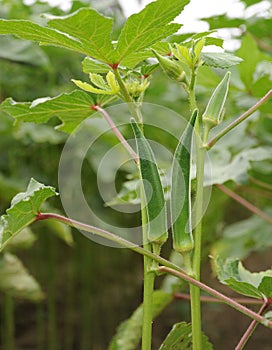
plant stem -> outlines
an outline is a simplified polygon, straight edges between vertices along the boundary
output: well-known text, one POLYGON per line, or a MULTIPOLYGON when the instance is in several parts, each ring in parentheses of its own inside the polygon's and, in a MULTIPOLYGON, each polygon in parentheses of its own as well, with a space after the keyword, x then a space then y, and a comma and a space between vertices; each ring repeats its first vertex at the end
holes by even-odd
POLYGON ((180 278, 185 281, 196 286, 209 294, 222 301, 233 308, 247 316, 253 319, 267 327, 272 329, 272 322, 244 306, 240 304, 231 298, 226 296, 203 283, 187 275, 183 272, 180 272, 165 266, 158 267, 158 273, 168 273, 180 278))
POLYGON ((101 113, 111 128, 114 133, 118 138, 127 151, 128 151, 134 160, 137 165, 139 161, 137 153, 135 152, 124 137, 120 132, 116 126, 108 113, 102 108, 98 106, 96 106, 95 109, 101 113))
MULTIPOLYGON (((253 320, 244 334, 240 340, 238 344, 235 348, 235 350, 242 350, 251 336, 255 330, 258 324, 259 323, 255 320, 253 320)), ((266 301, 262 306, 259 311, 258 314, 261 315, 263 314, 265 310, 269 307, 270 303, 266 301)))
MULTIPOLYGON (((196 150, 197 156, 196 162, 197 170, 197 178, 196 201, 196 226, 194 234, 194 243, 195 241, 193 256, 193 274, 195 279, 199 281, 200 279, 201 254, 202 232, 202 221, 203 199, 203 192, 204 170, 205 158, 206 152, 204 148, 202 148, 201 141, 197 140, 196 144, 197 144, 196 150)), ((192 328, 193 346, 194 350, 202 350, 201 321, 201 311, 200 290, 198 286, 192 284, 190 285, 191 303, 191 312, 192 328)))
POLYGON ((219 189, 237 202, 246 208, 250 211, 259 216, 268 222, 272 224, 272 217, 268 215, 257 207, 252 204, 240 196, 223 185, 216 185, 218 189, 219 189))
POLYGON ((64 223, 70 226, 86 232, 89 232, 95 235, 108 239, 108 240, 121 245, 123 247, 128 248, 135 252, 148 257, 156 261, 161 264, 173 269, 181 272, 186 273, 183 269, 171 262, 139 246, 137 246, 133 243, 108 231, 86 224, 80 222, 55 213, 39 213, 36 218, 36 221, 50 219, 56 220, 64 223))
MULTIPOLYGON (((262 301, 258 299, 248 298, 233 298, 231 299, 241 304, 254 305, 264 304, 263 303, 262 301)), ((214 297, 208 296, 202 296, 204 295, 200 296, 201 302, 214 303, 224 303, 224 301, 222 300, 220 300, 214 297)), ((188 300, 189 302, 191 299, 190 294, 182 293, 174 293, 174 299, 188 300)))
POLYGON ((188 91, 190 106, 190 110, 192 111, 197 108, 197 105, 195 95, 195 90, 196 74, 197 68, 195 67, 193 67, 191 72, 191 76, 190 83, 188 91))
POLYGON ((121 92, 121 96, 123 99, 127 104, 131 114, 141 125, 143 122, 141 116, 141 114, 137 113, 137 110, 134 105, 134 102, 129 93, 126 87, 118 69, 115 69, 114 71, 115 77, 120 87, 121 92))
POLYGON ((155 275, 154 271, 151 270, 153 259, 152 259, 144 255, 144 282, 143 305, 143 311, 142 334, 142 350, 150 350, 152 342, 152 331, 153 309, 152 311, 153 305, 153 295, 155 275))
POLYGON ((248 117, 252 114, 260 107, 267 102, 272 95, 272 88, 271 90, 267 92, 265 96, 260 99, 257 103, 250 108, 238 118, 221 131, 210 141, 206 144, 206 149, 209 149, 219 140, 231 130, 241 123, 242 122, 248 117))
MULTIPOLYGON (((152 342, 152 322, 153 314, 152 310, 153 304, 153 294, 155 275, 154 271, 151 271, 152 267, 153 259, 147 256, 144 256, 144 281, 143 304, 143 309, 142 332, 142 350, 151 350, 152 342)), ((146 210, 146 204, 144 191, 143 184, 142 184, 140 189, 141 193, 141 206, 142 228, 143 246, 146 250, 151 252, 152 248, 151 244, 148 240, 148 218, 146 210)), ((140 174, 140 168, 139 171, 140 174)))

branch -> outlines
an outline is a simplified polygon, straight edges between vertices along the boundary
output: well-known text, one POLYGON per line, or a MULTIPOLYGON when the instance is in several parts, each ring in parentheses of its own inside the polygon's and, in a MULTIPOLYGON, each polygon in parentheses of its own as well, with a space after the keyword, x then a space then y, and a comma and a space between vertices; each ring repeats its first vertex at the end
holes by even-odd
POLYGON ((120 132, 107 112, 102 108, 98 106, 93 107, 93 108, 101 113, 111 128, 114 133, 118 138, 120 141, 130 154, 134 160, 136 164, 139 164, 138 156, 137 154, 128 143, 127 141, 120 132))
MULTIPOLYGON (((235 348, 235 350, 242 350, 246 344, 248 340, 251 336, 255 330, 258 324, 259 323, 255 320, 253 320, 244 334, 240 340, 238 344, 235 348)), ((269 306, 270 305, 269 301, 266 300, 263 304, 258 313, 260 315, 262 315, 269 306)))
POLYGON ((107 239, 122 246, 123 247, 128 248, 140 254, 151 258, 159 263, 168 267, 186 274, 186 272, 182 269, 173 263, 131 242, 123 238, 108 231, 86 224, 80 222, 63 216, 58 214, 52 213, 39 213, 36 218, 36 221, 48 219, 53 219, 61 222, 70 226, 99 236, 107 239))
POLYGON ((271 90, 267 92, 267 94, 263 97, 254 105, 250 108, 238 118, 235 120, 224 129, 217 134, 213 139, 206 144, 206 148, 207 150, 209 149, 220 139, 231 130, 242 122, 248 117, 252 114, 265 103, 267 102, 272 95, 272 88, 271 90))
POLYGON ((267 327, 272 329, 272 322, 244 306, 238 303, 234 300, 217 291, 203 283, 194 279, 186 274, 165 266, 163 266, 158 268, 158 272, 161 273, 165 272, 171 274, 184 280, 191 284, 195 285, 209 294, 220 300, 240 312, 262 324, 267 327))
POLYGON ((237 202, 239 203, 250 211, 259 216, 268 222, 272 224, 272 217, 271 217, 257 207, 252 204, 240 196, 229 189, 223 185, 219 185, 218 183, 217 188, 219 189, 237 202))
MULTIPOLYGON (((234 299, 237 303, 251 305, 256 305, 263 304, 263 301, 258 299, 248 298, 232 298, 233 301, 234 299)), ((200 297, 202 302, 213 303, 224 303, 224 301, 214 297, 208 296, 203 296, 203 295, 200 297)), ((185 293, 174 293, 174 299, 189 300, 191 299, 190 295, 185 293)))

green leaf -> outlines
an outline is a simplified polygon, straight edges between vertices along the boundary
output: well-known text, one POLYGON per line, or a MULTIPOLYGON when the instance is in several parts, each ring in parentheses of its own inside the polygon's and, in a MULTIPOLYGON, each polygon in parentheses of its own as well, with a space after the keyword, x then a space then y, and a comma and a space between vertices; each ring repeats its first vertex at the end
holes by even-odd
POLYGON ((141 178, 143 182, 142 186, 144 191, 146 209, 148 220, 148 238, 149 242, 165 243, 167 236, 166 207, 163 190, 157 165, 154 154, 148 142, 134 119, 132 119, 131 122, 132 128, 135 136, 140 166, 141 178))
MULTIPOLYGON (((237 258, 241 259, 245 258, 252 252, 259 251, 263 251, 272 245, 271 224, 256 215, 254 215, 247 219, 237 222, 226 227, 223 231, 223 237, 215 242, 212 248, 212 256, 219 256, 225 258, 229 257, 232 258, 237 258)), ((272 217, 272 213, 271 209, 269 210, 265 210, 266 213, 272 217)))
POLYGON ((258 147, 244 150, 239 153, 231 158, 231 154, 227 150, 223 151, 215 147, 209 154, 211 160, 212 166, 212 175, 205 183, 205 185, 222 184, 230 180, 231 180, 238 184, 245 184, 248 180, 248 172, 252 167, 252 161, 257 162, 268 159, 271 159, 272 149, 271 147, 258 147))
POLYGON ((168 24, 177 16, 178 16, 183 9, 189 2, 189 0, 158 0, 149 4, 140 12, 129 17, 123 28, 119 37, 116 52, 116 61, 121 63, 125 57, 129 57, 134 52, 138 52, 150 47, 150 46, 176 32, 180 28, 180 24, 168 24))
MULTIPOLYGON (((181 322, 175 324, 160 347, 159 350, 193 350, 192 335, 192 325, 185 322, 181 322)), ((212 350, 213 348, 207 337, 202 333, 202 349, 205 350, 212 350)))
POLYGON ((5 253, 0 256, 0 290, 3 292, 8 294, 13 297, 18 298, 29 300, 35 302, 41 301, 44 297, 40 287, 36 280, 32 277, 17 257, 9 253, 5 253))
POLYGON ((74 38, 81 43, 84 51, 87 55, 106 63, 113 63, 112 61, 113 47, 111 37, 113 22, 112 18, 105 17, 97 12, 95 9, 83 8, 70 15, 61 17, 46 16, 49 18, 48 25, 53 28, 61 32, 65 33, 74 38))
POLYGON ((271 298, 272 296, 272 276, 264 276, 258 288, 267 298, 271 298))
POLYGON ((238 18, 230 18, 225 15, 221 15, 217 16, 213 16, 208 18, 203 18, 200 20, 206 21, 209 25, 211 30, 221 28, 238 28, 238 27, 246 22, 245 20, 238 18))
POLYGON ((242 62, 241 58, 229 53, 225 53, 213 52, 210 53, 206 52, 201 54, 201 57, 204 62, 204 64, 212 67, 219 68, 229 68, 242 62))
POLYGON ((77 90, 72 91, 74 92, 62 94, 53 98, 38 99, 33 101, 32 103, 28 102, 17 102, 10 98, 6 99, 1 105, 1 109, 9 114, 14 118, 23 122, 46 123, 51 117, 56 116, 60 118, 63 123, 57 128, 71 134, 77 126, 85 119, 86 119, 96 112, 90 108, 94 103, 94 101, 90 94, 77 90))
POLYGON ((238 71, 239 69, 241 79, 245 85, 248 90, 250 90, 253 82, 254 73, 256 69, 258 63, 260 62, 262 53, 260 52, 256 43, 252 36, 248 33, 243 37, 241 46, 237 53, 243 60, 243 61, 238 67, 238 71))
POLYGON ((0 58, 5 59, 16 62, 20 62, 28 64, 35 66, 44 66, 49 64, 48 58, 41 48, 38 47, 32 43, 23 41, 9 37, 0 37, 0 58))
POLYGON ((235 291, 239 293, 253 298, 262 299, 264 293, 268 298, 271 293, 268 287, 271 283, 272 277, 272 270, 269 270, 256 273, 253 273, 245 269, 242 264, 238 259, 233 259, 229 258, 227 259, 217 258, 214 263, 216 272, 220 282, 227 285, 235 291))
MULTIPOLYGON (((122 323, 118 328, 116 334, 110 343, 109 350, 134 350, 136 349, 141 338, 142 324, 143 307, 141 304, 134 312, 130 318, 122 323)), ((153 319, 159 315, 173 299, 172 295, 170 293, 166 293, 160 290, 156 290, 153 295, 153 319)))
POLYGON ((22 39, 35 41, 39 42, 44 45, 49 45, 61 47, 73 50, 84 54, 88 54, 83 48, 81 43, 75 39, 57 31, 53 29, 47 28, 26 20, 8 20, 0 19, 0 35, 7 34, 14 35, 22 39))
POLYGON ((43 185, 35 180, 31 179, 26 191, 18 194, 14 197, 11 203, 11 207, 6 211, 6 214, 1 216, 0 223, 0 251, 2 251, 12 238, 16 236, 20 231, 34 222, 42 204, 45 200, 57 194, 53 187, 43 185))
POLYGON ((29 21, 21 20, 0 20, 0 34, 9 34, 14 35, 22 39, 37 41, 43 45, 50 45, 57 46, 73 50, 93 57, 107 63, 111 63, 112 61, 113 48, 111 38, 112 25, 113 21, 111 18, 107 18, 101 15, 93 9, 83 8, 70 15, 61 17, 53 17, 48 16, 49 20, 48 24, 51 28, 38 25, 29 21))
POLYGON ((89 57, 87 57, 82 61, 83 72, 88 73, 106 73, 110 70, 109 69, 108 65, 105 64, 93 59, 89 57))

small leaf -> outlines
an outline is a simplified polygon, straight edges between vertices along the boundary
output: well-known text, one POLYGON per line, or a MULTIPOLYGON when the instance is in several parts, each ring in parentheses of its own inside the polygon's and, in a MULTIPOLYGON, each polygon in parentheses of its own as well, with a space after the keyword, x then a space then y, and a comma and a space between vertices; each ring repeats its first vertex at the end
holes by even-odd
POLYGON ((124 26, 119 37, 116 52, 116 58, 117 62, 122 63, 123 59, 133 53, 138 52, 150 47, 155 43, 163 39, 176 32, 180 28, 180 24, 168 24, 177 16, 178 16, 183 9, 189 2, 189 0, 158 0, 148 5, 140 12, 129 17, 124 26))
POLYGON ((206 52, 201 54, 201 57, 205 64, 212 67, 219 68, 229 68, 242 62, 243 61, 241 58, 229 53, 224 53, 214 52, 210 53, 206 52))
MULTIPOLYGON (((14 118, 24 122, 45 123, 52 117, 55 116, 59 117, 63 123, 58 128, 71 134, 77 126, 84 120, 96 112, 90 107, 94 104, 94 100, 91 95, 79 90, 76 90, 70 93, 65 93, 53 98, 39 99, 32 102, 17 102, 10 98, 6 99, 1 105, 1 109, 9 114, 14 118)), ((103 97, 101 97, 102 106, 108 101, 103 97)))
POLYGON ((9 253, 6 253, 0 256, 0 290, 5 293, 13 297, 18 298, 29 300, 34 302, 38 302, 42 300, 44 296, 39 285, 35 279, 31 276, 21 262, 17 257, 9 253))
MULTIPOLYGON (((118 328, 116 334, 110 343, 109 350, 134 350, 136 349, 141 338, 142 324, 143 307, 141 304, 134 312, 130 318, 122 323, 118 328)), ((160 290, 158 290, 153 293, 153 319, 159 315, 173 299, 172 295, 170 293, 166 293, 160 290)))
POLYGON ((258 288, 267 298, 271 298, 272 296, 272 276, 264 276, 258 288))
POLYGON ((12 238, 17 235, 20 231, 34 222, 42 204, 45 200, 57 194, 54 188, 49 186, 46 186, 40 183, 33 179, 31 179, 26 191, 18 194, 14 197, 11 203, 11 207, 6 211, 6 214, 1 216, 0 223, 0 251, 2 251, 12 238))
POLYGON ((230 259, 232 258, 225 259, 217 258, 214 262, 216 272, 220 282, 227 285, 235 291, 241 294, 258 299, 262 299, 264 293, 268 298, 271 293, 271 288, 269 291, 269 286, 271 286, 272 274, 272 270, 269 270, 256 273, 253 273, 245 269, 242 264, 238 259, 230 259))
MULTIPOLYGON (((191 324, 187 324, 186 322, 181 322, 175 324, 160 347, 159 350, 193 350, 192 335, 192 328, 191 324)), ((205 350, 212 350, 213 348, 207 337, 202 333, 202 349, 205 350)))
POLYGON ((206 38, 204 37, 202 38, 198 41, 197 42, 194 46, 193 48, 194 56, 194 62, 195 64, 198 60, 203 48, 204 47, 206 42, 206 38))

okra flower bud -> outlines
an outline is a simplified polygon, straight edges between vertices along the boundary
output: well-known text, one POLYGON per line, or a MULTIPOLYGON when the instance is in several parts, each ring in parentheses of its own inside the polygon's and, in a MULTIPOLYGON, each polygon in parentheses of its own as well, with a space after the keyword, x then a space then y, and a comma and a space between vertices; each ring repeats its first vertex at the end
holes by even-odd
POLYGON ((214 91, 209 101, 205 111, 202 117, 203 123, 209 129, 217 125, 221 122, 222 113, 224 108, 225 103, 228 92, 230 77, 231 73, 227 72, 226 74, 214 91))
POLYGON ((185 82, 186 78, 185 73, 183 69, 179 63, 170 59, 166 58, 158 53, 154 50, 152 50, 160 65, 163 70, 168 76, 170 78, 178 82, 185 82))

